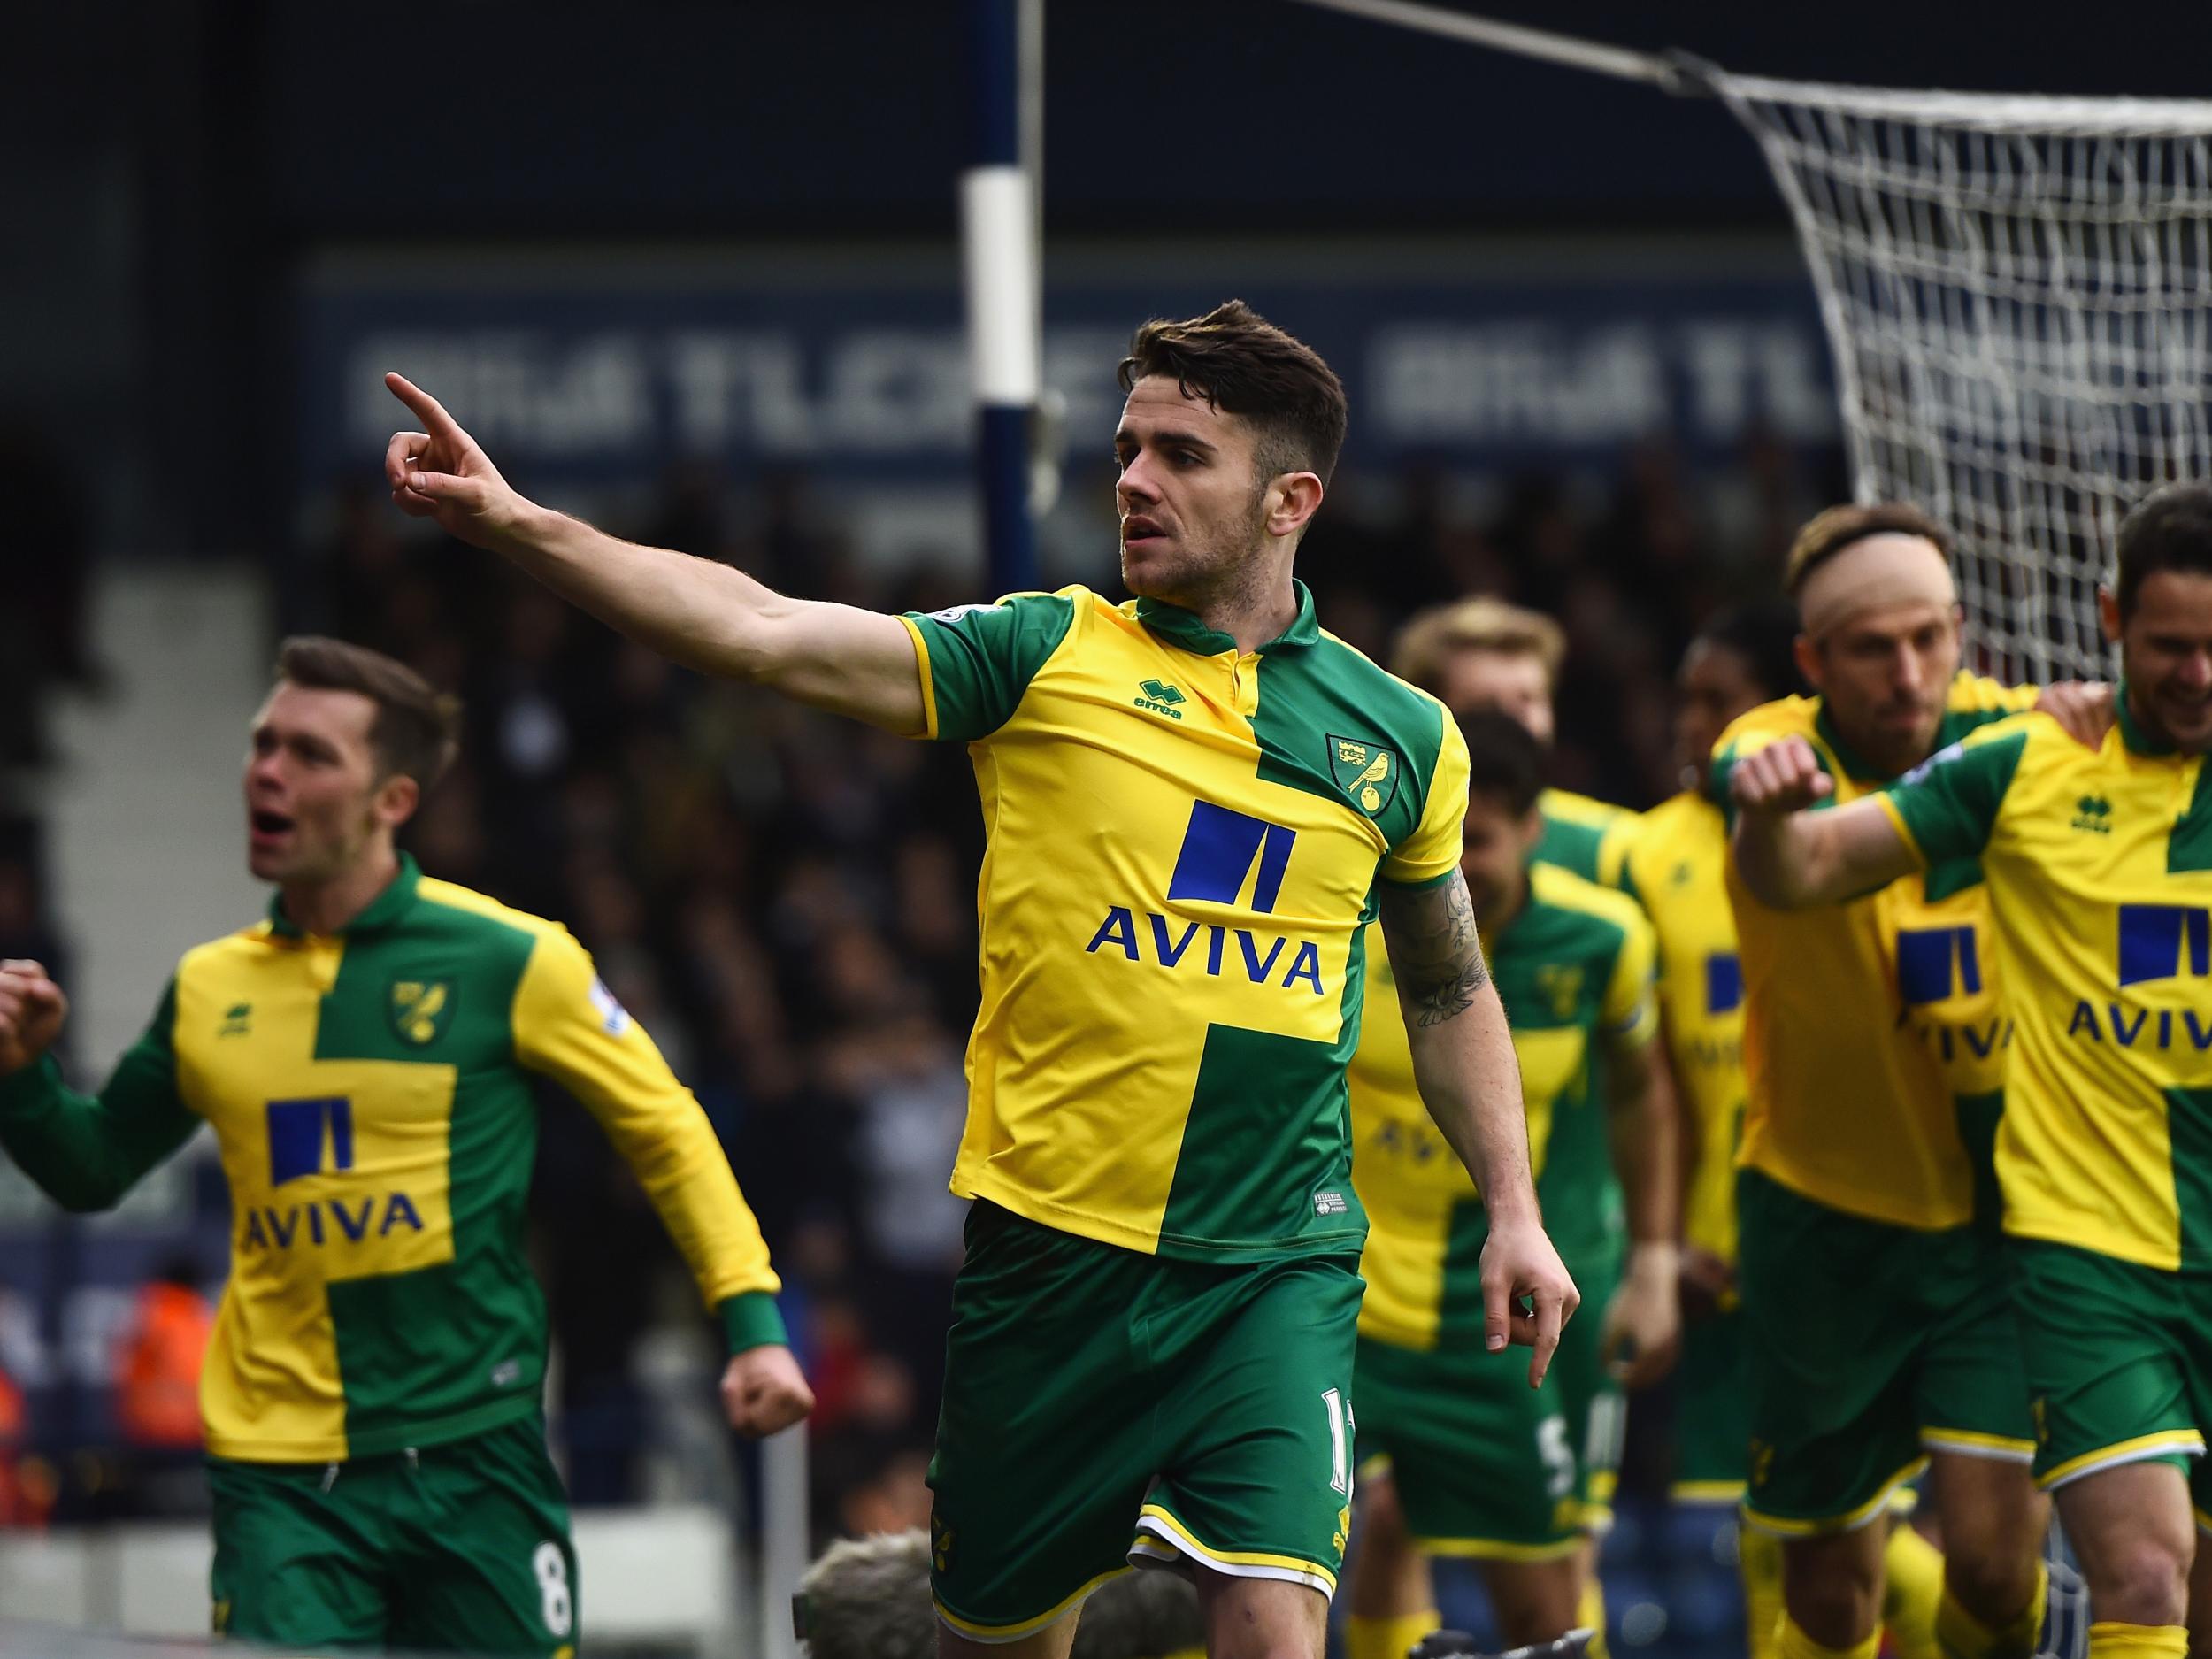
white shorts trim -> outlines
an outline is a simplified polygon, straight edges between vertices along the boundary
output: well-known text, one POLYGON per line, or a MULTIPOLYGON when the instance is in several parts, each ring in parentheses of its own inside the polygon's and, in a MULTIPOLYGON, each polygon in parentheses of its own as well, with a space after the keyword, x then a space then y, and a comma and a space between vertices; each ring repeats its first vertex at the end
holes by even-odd
POLYGON ((2045 1492, 2055 1493, 2081 1479, 2100 1472, 2139 1462, 2152 1461, 2179 1455, 2196 1458, 2207 1455, 2201 1439, 2193 1447, 2184 1442, 2131 1447, 2119 1450, 2079 1467, 2069 1470, 2062 1476, 2042 1486, 2045 1492))
POLYGON ((1969 1456, 2028 1466, 2034 1462, 2035 1453, 2033 1447, 2009 1447, 1982 1440, 1967 1441, 1949 1439, 1939 1432, 1922 1434, 1921 1442, 1924 1448, 1952 1455, 1969 1456))
POLYGON ((1225 1576, 1284 1581, 1312 1587, 1333 1601, 1335 1586, 1330 1579, 1317 1572, 1271 1564, 1231 1563, 1215 1555, 1188 1539, 1176 1535, 1155 1517, 1147 1515, 1137 1523, 1140 1534, 1132 1543, 1127 1553, 1133 1566, 1185 1568, 1192 1560, 1225 1576))

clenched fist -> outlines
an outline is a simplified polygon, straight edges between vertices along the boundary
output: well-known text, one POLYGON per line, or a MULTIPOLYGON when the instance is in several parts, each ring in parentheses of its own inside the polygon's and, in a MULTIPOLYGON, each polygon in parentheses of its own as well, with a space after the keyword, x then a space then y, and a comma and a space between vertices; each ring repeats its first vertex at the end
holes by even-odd
POLYGON ((814 1409, 814 1396, 788 1347, 771 1344, 754 1348, 734 1356, 728 1363, 720 1386, 726 1416, 733 1430, 751 1439, 772 1434, 803 1419, 814 1409))
POLYGON ((67 998, 40 963, 24 959, 0 960, 0 1075, 12 1074, 35 1063, 50 1048, 61 1032, 67 1015, 67 998))
POLYGON ((1833 782, 1822 769, 1811 745, 1801 737, 1789 736, 1736 761, 1730 772, 1730 792, 1739 811, 1784 814, 1808 808, 1832 793, 1833 782))

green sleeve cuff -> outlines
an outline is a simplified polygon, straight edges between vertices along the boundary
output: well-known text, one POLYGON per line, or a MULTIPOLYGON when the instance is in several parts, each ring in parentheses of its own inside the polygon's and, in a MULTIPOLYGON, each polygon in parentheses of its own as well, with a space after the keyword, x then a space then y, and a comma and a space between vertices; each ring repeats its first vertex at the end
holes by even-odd
POLYGON ((49 1100, 63 1087, 58 1064, 50 1052, 29 1065, 0 1078, 0 1116, 49 1100))
POLYGON ((773 1295, 766 1292, 749 1292, 727 1297, 718 1305, 728 1353, 733 1356, 761 1346, 788 1346, 787 1332, 773 1295))

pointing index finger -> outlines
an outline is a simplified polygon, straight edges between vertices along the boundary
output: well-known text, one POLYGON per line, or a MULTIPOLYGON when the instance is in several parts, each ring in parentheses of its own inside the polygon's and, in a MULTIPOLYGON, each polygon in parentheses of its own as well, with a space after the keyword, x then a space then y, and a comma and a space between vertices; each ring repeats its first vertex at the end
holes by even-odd
POLYGON ((463 431, 436 399, 396 372, 389 372, 385 377, 386 385, 424 424, 432 437, 458 440, 465 436, 463 431))
POLYGON ((1559 1344, 1563 1317, 1563 1300, 1556 1292, 1540 1290, 1534 1295, 1536 1328, 1528 1382, 1532 1388, 1540 1386, 1548 1371, 1554 1355, 1559 1344))

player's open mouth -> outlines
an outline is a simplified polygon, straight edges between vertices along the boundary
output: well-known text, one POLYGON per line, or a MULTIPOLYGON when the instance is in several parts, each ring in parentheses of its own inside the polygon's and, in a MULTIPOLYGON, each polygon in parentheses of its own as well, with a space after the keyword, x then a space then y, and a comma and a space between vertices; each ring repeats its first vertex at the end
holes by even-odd
POLYGON ((273 840, 289 833, 294 826, 296 820, 280 813, 267 810, 255 810, 250 812, 250 827, 256 840, 273 840))

